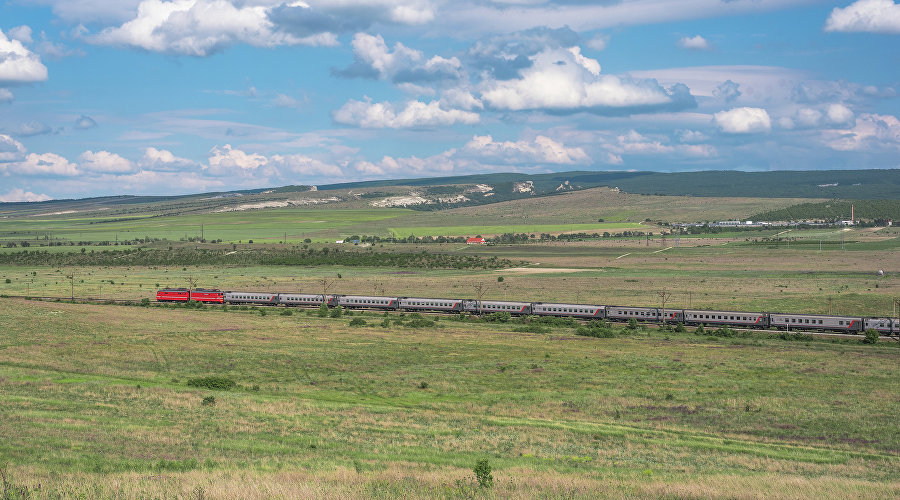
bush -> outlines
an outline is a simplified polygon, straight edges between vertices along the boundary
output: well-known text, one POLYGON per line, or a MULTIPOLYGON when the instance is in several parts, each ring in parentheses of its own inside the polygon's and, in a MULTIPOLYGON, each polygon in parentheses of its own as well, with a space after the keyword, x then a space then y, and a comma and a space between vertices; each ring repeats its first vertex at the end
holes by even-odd
POLYGON ((477 461, 473 469, 478 485, 484 488, 489 488, 493 486, 493 482, 492 469, 487 459, 482 459, 477 461))
POLYGON ((282 316, 291 316, 293 315, 293 311, 290 309, 285 308, 280 314, 282 316))
POLYGON ((6 278, 5 281, 6 284, 10 284, 11 283, 11 279, 10 278, 6 278))
POLYGON ((338 306, 331 310, 330 315, 331 318, 341 318, 343 313, 342 307, 338 306))
POLYGON ((862 342, 868 344, 873 344, 877 343, 879 335, 876 329, 868 329, 864 333, 865 337, 862 342))
POLYGON ((350 321, 349 326, 353 327, 362 326, 366 326, 367 324, 366 320, 362 318, 358 317, 355 317, 350 321))
POLYGON ((636 319, 634 318, 630 318, 627 324, 627 328, 631 330, 635 330, 638 329, 639 325, 636 319))
POLYGON ((327 317, 329 313, 329 309, 327 305, 324 303, 319 306, 317 314, 320 317, 327 317))
POLYGON ((511 313, 505 311, 500 312, 496 312, 491 314, 484 317, 484 320, 488 322, 496 322, 505 323, 510 321, 511 317, 511 313))
POLYGON ((676 332, 685 332, 686 330, 683 324, 679 322, 675 327, 674 330, 676 332))
POLYGON ((143 307, 149 307, 150 303, 150 299, 145 297, 141 299, 140 304, 143 307))
POLYGON ((206 377, 194 378, 187 380, 187 385, 191 387, 203 388, 217 390, 228 390, 233 388, 237 385, 234 381, 226 377, 218 376, 208 376, 206 377))
POLYGON ((696 328, 695 333, 697 335, 705 335, 706 333, 703 324, 701 324, 696 328))
POLYGON ((385 316, 380 325, 383 328, 389 328, 391 324, 390 318, 386 317, 385 316))
POLYGON ((214 405, 216 401, 214 396, 210 395, 211 396, 204 397, 201 403, 202 405, 206 406, 210 406, 214 405))
POLYGON ((590 323, 578 327, 575 332, 575 335, 599 338, 615 338, 615 333, 607 322, 603 321, 591 321, 590 323))
POLYGON ((400 323, 404 326, 410 328, 418 328, 431 327, 435 326, 435 322, 433 320, 422 318, 414 318, 404 323, 400 323))
POLYGON ((259 312, 260 316, 265 316, 267 315, 267 311, 264 309, 259 309, 259 312))

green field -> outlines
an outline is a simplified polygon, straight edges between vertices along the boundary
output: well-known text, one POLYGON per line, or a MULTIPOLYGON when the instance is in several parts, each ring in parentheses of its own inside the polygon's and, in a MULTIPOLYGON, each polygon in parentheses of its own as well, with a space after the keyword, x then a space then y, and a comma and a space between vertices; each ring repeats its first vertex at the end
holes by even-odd
POLYGON ((621 331, 616 339, 574 337, 570 328, 556 327, 544 334, 516 333, 512 324, 463 324, 442 319, 435 326, 382 328, 380 315, 361 316, 373 326, 350 328, 347 319, 321 319, 304 314, 260 316, 259 312, 79 305, 0 299, 0 315, 8 323, 0 332, 0 462, 8 485, 38 496, 259 498, 272 497, 396 498, 401 497, 470 498, 580 498, 646 496, 732 497, 737 490, 764 497, 896 497, 900 490, 895 471, 900 462, 900 432, 892 420, 900 408, 896 344, 868 346, 857 343, 795 342, 759 337, 722 339, 651 330, 621 331), (213 374, 238 383, 233 390, 211 390, 187 386, 189 379, 213 374), (478 488, 471 467, 482 458, 493 467, 494 488, 478 488))
POLYGON ((451 226, 429 227, 412 227, 390 228, 391 234, 397 238, 405 238, 411 236, 458 236, 497 235, 507 233, 527 233, 531 234, 550 233, 601 233, 616 230, 636 229, 641 228, 640 224, 634 223, 596 223, 592 224, 528 224, 451 226))

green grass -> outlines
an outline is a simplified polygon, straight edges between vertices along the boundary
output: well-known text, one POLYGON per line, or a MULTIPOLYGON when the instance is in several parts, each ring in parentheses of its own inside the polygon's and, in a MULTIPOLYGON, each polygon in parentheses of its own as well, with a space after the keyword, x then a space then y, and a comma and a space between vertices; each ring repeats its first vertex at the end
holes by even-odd
POLYGON ((606 231, 641 228, 640 224, 634 223, 601 223, 585 224, 580 223, 576 224, 525 224, 491 225, 450 226, 434 227, 410 227, 390 228, 390 232, 397 238, 405 238, 411 235, 418 236, 461 236, 492 235, 508 233, 526 233, 530 234, 572 232, 597 233, 601 234, 606 231))
POLYGON ((497 489, 480 495, 531 497, 656 496, 656 488, 700 485, 696 496, 728 496, 730 481, 745 483, 743 491, 763 494, 769 486, 798 480, 827 481, 823 495, 837 495, 849 488, 863 496, 888 496, 898 488, 895 471, 900 462, 900 434, 892 419, 900 407, 893 395, 900 391, 896 346, 816 342, 788 342, 760 337, 719 339, 645 330, 611 339, 576 338, 568 328, 555 328, 548 334, 516 333, 513 325, 479 325, 443 320, 428 329, 349 327, 349 319, 321 319, 303 314, 287 317, 231 311, 77 305, 0 299, 0 315, 9 322, 0 334, 0 464, 16 486, 42 485, 41 495, 70 495, 91 483, 97 496, 167 496, 201 487, 213 497, 247 497, 246 485, 268 485, 290 492, 299 479, 351 498, 392 498, 398 496, 467 497, 476 460, 489 458, 497 489), (189 387, 189 379, 216 375, 237 382, 235 389, 214 391, 189 387), (169 479, 153 485, 140 477, 163 474, 169 479))

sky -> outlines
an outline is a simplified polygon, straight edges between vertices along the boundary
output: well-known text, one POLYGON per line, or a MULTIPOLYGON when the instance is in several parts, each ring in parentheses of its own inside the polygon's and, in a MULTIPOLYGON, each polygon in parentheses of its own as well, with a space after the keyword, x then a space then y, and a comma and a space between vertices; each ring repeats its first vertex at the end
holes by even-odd
POLYGON ((495 172, 778 170, 900 168, 900 5, 891 0, 242 0, 6 0, 0 3, 0 203, 126 194, 166 195, 305 184, 495 172))

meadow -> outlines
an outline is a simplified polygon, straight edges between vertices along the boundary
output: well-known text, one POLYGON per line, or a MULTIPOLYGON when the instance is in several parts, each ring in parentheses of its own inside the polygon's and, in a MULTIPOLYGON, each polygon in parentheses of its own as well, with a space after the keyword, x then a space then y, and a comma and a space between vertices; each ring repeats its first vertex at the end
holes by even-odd
POLYGON ((900 407, 896 344, 783 340, 757 336, 725 339, 653 330, 618 330, 615 339, 576 337, 568 327, 551 327, 547 333, 521 333, 511 324, 463 323, 442 319, 433 326, 408 327, 375 313, 323 319, 298 310, 289 316, 246 310, 123 307, 0 299, 0 398, 0 461, 6 490, 36 497, 333 498, 588 498, 634 496, 699 497, 896 497, 900 491, 895 472, 900 462, 900 433, 892 421, 900 407), (227 391, 191 386, 193 378, 218 376, 237 384, 227 391), (478 460, 487 460, 493 471, 493 487, 479 486, 472 469, 478 460), (362 318, 368 325, 351 327, 349 321, 362 318))

